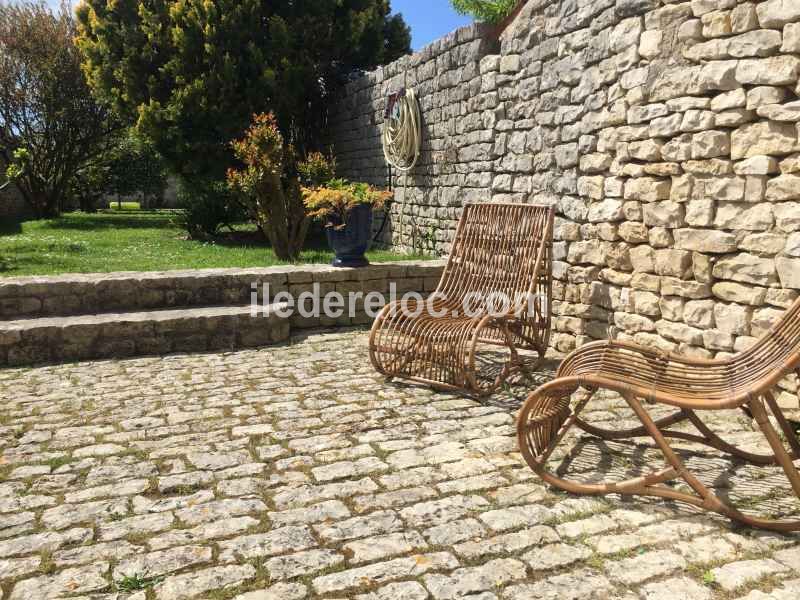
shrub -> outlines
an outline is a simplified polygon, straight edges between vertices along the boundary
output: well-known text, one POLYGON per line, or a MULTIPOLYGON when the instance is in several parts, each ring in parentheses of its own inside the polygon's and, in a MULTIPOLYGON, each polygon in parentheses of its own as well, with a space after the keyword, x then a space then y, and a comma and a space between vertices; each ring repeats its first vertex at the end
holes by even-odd
POLYGON ((179 190, 178 199, 179 206, 183 209, 180 224, 187 232, 191 239, 200 240, 208 239, 217 235, 222 227, 229 226, 242 216, 235 199, 225 182, 207 182, 182 183, 179 190))
POLYGON ((150 205, 150 200, 159 205, 167 184, 167 171, 163 160, 156 150, 152 142, 139 136, 133 131, 129 131, 120 139, 118 144, 109 155, 108 184, 107 190, 121 196, 131 196, 137 194, 142 194, 145 205, 150 205))
POLYGON ((299 177, 291 172, 295 170, 311 185, 321 183, 318 178, 333 175, 333 161, 316 152, 292 168, 295 158, 293 149, 286 146, 274 115, 270 113, 254 115, 252 124, 243 138, 232 142, 233 154, 243 163, 244 169, 229 169, 227 176, 228 186, 236 196, 250 218, 268 238, 277 257, 283 260, 294 260, 300 255, 307 234, 310 221, 302 201, 299 177))
POLYGON ((334 158, 325 155, 319 152, 313 152, 302 162, 298 166, 298 171, 301 185, 308 186, 320 185, 331 180, 335 177, 336 162, 334 158))
POLYGON ((363 204, 368 204, 375 208, 380 209, 388 199, 392 196, 391 192, 377 189, 365 183, 353 183, 343 179, 333 179, 323 186, 317 187, 303 187, 302 190, 304 203, 311 217, 316 218, 323 222, 326 227, 341 229, 346 226, 349 212, 354 208, 363 204))
POLYGON ((518 0, 450 0, 458 13, 471 15, 479 21, 485 22, 496 23, 500 21, 510 14, 520 1, 518 0))

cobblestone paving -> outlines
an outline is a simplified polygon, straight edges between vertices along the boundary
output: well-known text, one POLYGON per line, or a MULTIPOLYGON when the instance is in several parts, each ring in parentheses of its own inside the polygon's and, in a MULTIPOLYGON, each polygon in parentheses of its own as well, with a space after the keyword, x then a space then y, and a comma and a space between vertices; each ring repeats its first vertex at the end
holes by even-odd
MULTIPOLYGON (((800 538, 733 528, 728 521, 665 502, 612 497, 604 500, 570 497, 545 488, 522 463, 513 434, 513 420, 526 387, 515 388, 484 402, 385 382, 370 369, 363 330, 333 333, 313 333, 289 345, 255 351, 90 363, 0 372, 0 599, 17 600, 53 598, 120 599, 300 600, 304 598, 392 600, 615 598, 661 600, 797 598, 800 591, 800 538)), ((703 453, 690 461, 710 482, 746 503, 762 497, 768 512, 797 513, 799 506, 771 473, 729 464, 716 454, 703 453)), ((633 472, 652 457, 645 446, 610 446, 584 439, 569 463, 589 478, 602 470, 633 472)), ((732 415, 713 423, 746 444, 756 440, 748 422, 732 415)), ((593 404, 593 420, 619 422, 625 418, 609 398, 593 404)))

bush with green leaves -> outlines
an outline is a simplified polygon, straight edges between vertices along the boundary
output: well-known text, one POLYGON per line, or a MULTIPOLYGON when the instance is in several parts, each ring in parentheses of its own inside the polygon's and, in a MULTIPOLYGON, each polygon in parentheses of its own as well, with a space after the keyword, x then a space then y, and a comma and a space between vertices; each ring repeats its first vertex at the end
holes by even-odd
POLYGON ((236 196, 250 218, 268 238, 277 257, 283 260, 295 260, 302 250, 311 220, 306 213, 300 189, 302 177, 306 185, 319 185, 333 176, 334 162, 320 153, 313 153, 304 160, 298 161, 293 147, 285 144, 274 113, 254 115, 252 123, 244 137, 231 143, 234 153, 243 167, 229 169, 227 176, 228 186, 236 196))
POLYGON ((391 191, 379 189, 362 182, 352 182, 339 178, 330 180, 320 185, 301 188, 304 203, 312 218, 320 220, 326 228, 343 229, 347 226, 348 218, 351 211, 361 205, 368 205, 375 209, 382 209, 386 202, 394 195, 391 191))
POLYGON ((118 145, 112 152, 109 163, 109 191, 122 198, 141 194, 145 205, 158 204, 163 196, 167 183, 167 171, 164 161, 151 141, 138 135, 133 131, 129 131, 127 135, 123 137, 118 145))
POLYGON ((243 218, 239 203, 225 182, 196 180, 192 182, 182 182, 179 189, 178 198, 179 207, 183 209, 178 222, 187 232, 191 240, 206 240, 218 235, 222 227, 229 226, 243 218))
POLYGON ((496 23, 501 21, 510 14, 521 0, 451 0, 452 5, 459 13, 473 16, 477 20, 483 22, 496 23))
POLYGON ((94 212, 100 201, 109 195, 116 195, 120 201, 133 197, 141 197, 145 206, 158 208, 167 185, 167 172, 165 162, 150 141, 141 137, 134 130, 129 130, 116 137, 116 141, 98 161, 78 172, 72 184, 71 195, 84 212, 94 212))

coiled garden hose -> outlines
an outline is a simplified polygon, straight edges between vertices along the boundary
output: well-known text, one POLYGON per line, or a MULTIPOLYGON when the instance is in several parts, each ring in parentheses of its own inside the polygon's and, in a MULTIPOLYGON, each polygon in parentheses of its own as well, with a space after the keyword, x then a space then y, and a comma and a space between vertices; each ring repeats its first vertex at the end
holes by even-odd
POLYGON ((387 108, 382 137, 383 149, 386 161, 400 173, 407 173, 413 169, 417 163, 421 150, 421 119, 419 106, 414 89, 405 89, 391 97, 387 108))

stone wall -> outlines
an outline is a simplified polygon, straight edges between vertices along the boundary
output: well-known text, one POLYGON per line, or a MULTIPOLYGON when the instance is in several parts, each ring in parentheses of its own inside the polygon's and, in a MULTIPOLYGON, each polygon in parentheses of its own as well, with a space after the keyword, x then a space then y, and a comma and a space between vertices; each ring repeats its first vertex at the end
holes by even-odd
MULTIPOLYGON (((478 27, 460 31, 414 55, 353 82, 344 93, 336 121, 335 145, 343 175, 386 184, 379 141, 386 95, 404 82, 419 89, 426 127, 425 153, 413 176, 398 180, 386 242, 398 248, 430 249, 446 254, 462 202, 500 200, 556 204, 558 213, 555 250, 555 346, 564 352, 593 339, 613 337, 699 357, 723 356, 743 350, 776 321, 800 290, 800 101, 800 1, 674 0, 531 0, 501 38, 499 49, 478 27)), ((781 401, 797 404, 787 393, 781 401)))
MULTIPOLYGON (((5 221, 7 220, 12 221, 17 220, 29 215, 30 211, 18 189, 12 184, 0 190, 0 220, 5 221)), ((2 169, 2 164, 0 164, 0 169, 2 169)))
MULTIPOLYGON (((4 322, 42 318, 216 306, 240 306, 250 304, 255 285, 262 303, 264 286, 269 293, 268 302, 272 302, 277 294, 287 291, 296 298, 320 284, 320 294, 337 291, 345 295, 352 291, 388 293, 393 283, 398 294, 411 291, 430 292, 435 290, 444 267, 444 261, 399 261, 388 263, 378 263, 360 269, 345 269, 324 265, 304 265, 238 269, 234 268, 157 272, 125 272, 102 274, 73 274, 0 278, 0 329, 4 322)), ((310 325, 330 324, 317 322, 310 325)))
POLYGON ((292 330, 321 327, 371 324, 372 318, 365 308, 364 295, 377 291, 389 297, 394 288, 398 296, 406 292, 417 292, 424 296, 435 290, 444 268, 443 261, 405 261, 375 264, 362 269, 342 269, 321 265, 312 265, 243 269, 215 269, 158 273, 120 273, 0 279, 0 367, 182 352, 220 351, 261 346, 286 340, 292 330), (304 294, 314 294, 318 288, 320 307, 326 293, 340 292, 347 302, 345 312, 338 317, 303 313, 296 304, 303 301, 306 312, 312 309, 311 300, 304 299, 304 294), (260 310, 254 315, 251 308, 253 284, 258 286, 260 310), (296 309, 282 312, 287 305, 280 292, 290 292, 296 309), (351 310, 348 298, 351 293, 362 293, 361 299, 355 299, 351 310))
MULTIPOLYGON (((383 241, 389 246, 428 252, 447 250, 464 200, 489 200, 496 154, 492 150, 501 108, 496 92, 481 93, 482 84, 480 60, 491 52, 499 51, 499 42, 488 27, 474 25, 459 30, 435 42, 418 53, 401 59, 366 75, 349 84, 331 122, 337 160, 343 176, 384 186, 394 185, 396 191, 390 217, 383 229, 383 241), (381 142, 381 129, 388 95, 404 87, 413 87, 419 96, 423 125, 423 152, 417 167, 407 176, 391 173, 384 160, 381 142)), ((376 229, 382 225, 382 218, 377 218, 376 229)), ((511 76, 504 81, 511 84, 511 76)))

